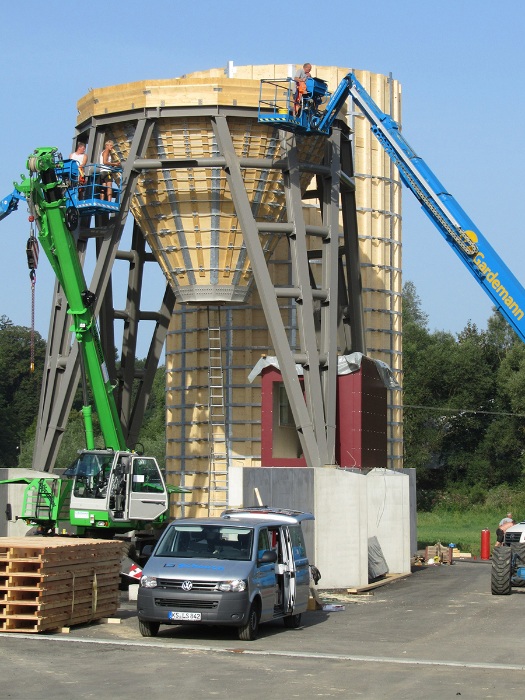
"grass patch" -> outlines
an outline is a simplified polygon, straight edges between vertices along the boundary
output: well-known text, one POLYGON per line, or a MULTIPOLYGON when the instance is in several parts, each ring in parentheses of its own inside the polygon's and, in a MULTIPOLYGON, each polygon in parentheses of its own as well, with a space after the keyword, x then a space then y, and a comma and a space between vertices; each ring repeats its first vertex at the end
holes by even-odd
POLYGON ((499 522, 505 513, 491 511, 485 508, 473 507, 467 510, 455 511, 436 510, 431 512, 419 512, 417 518, 418 549, 423 549, 427 546, 431 546, 439 542, 446 546, 450 543, 454 543, 462 552, 469 552, 474 556, 480 556, 481 544, 481 531, 486 528, 490 530, 491 548, 496 542, 496 529, 499 522))

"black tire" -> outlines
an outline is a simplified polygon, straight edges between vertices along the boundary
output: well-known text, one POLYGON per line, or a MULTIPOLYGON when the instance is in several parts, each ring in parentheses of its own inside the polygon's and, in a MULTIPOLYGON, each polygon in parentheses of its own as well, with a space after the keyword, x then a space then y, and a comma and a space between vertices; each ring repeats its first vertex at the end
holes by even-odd
POLYGON ((512 551, 510 547, 504 546, 495 547, 492 553, 491 590, 493 595, 509 595, 511 591, 512 565, 512 551))
POLYGON ((295 615, 290 615, 283 618, 283 622, 285 627, 291 629, 298 629, 301 625, 301 614, 293 614, 295 615))
POLYGON ((139 618, 138 622, 139 626, 139 631, 143 637, 153 637, 157 636, 160 627, 160 623, 152 621, 142 620, 139 618))
POLYGON ((251 605, 246 624, 238 628, 238 636, 240 640, 247 641, 252 641, 256 639, 258 632, 260 615, 259 608, 255 600, 251 605))

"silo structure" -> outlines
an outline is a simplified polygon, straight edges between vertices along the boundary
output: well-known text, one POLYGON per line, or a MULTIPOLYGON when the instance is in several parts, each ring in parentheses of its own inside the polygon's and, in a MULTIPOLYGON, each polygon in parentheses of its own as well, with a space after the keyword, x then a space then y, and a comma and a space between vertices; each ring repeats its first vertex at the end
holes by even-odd
MULTIPOLYGON (((113 139, 118 156, 125 162, 123 184, 134 179, 128 207, 174 292, 175 300, 166 346, 167 472, 169 479, 191 489, 191 494, 174 507, 174 514, 215 513, 229 502, 228 471, 233 466, 260 466, 261 382, 247 377, 262 355, 286 356, 284 337, 289 345, 290 361, 303 359, 306 368, 325 366, 327 353, 310 345, 314 315, 326 316, 329 294, 321 288, 335 289, 337 248, 321 264, 312 253, 315 241, 329 242, 343 230, 337 219, 327 224, 329 205, 319 203, 320 179, 338 176, 330 171, 330 154, 325 136, 293 137, 256 120, 261 78, 286 78, 295 67, 280 65, 230 67, 227 76, 222 68, 196 73, 171 80, 146 81, 93 90, 79 102, 79 129, 90 133, 92 153, 96 153, 105 137, 113 139), (303 294, 300 278, 307 261, 320 289, 303 294), (274 327, 278 315, 283 328, 274 327)), ((364 119, 351 105, 341 117, 349 126, 354 157, 360 264, 366 354, 387 363, 401 381, 401 264, 400 181, 364 119)), ((357 70, 356 75, 382 109, 400 122, 400 85, 388 77, 357 70)), ((333 437, 319 437, 315 415, 295 414, 306 452, 316 442, 322 443, 313 466, 333 464, 333 437)), ((389 393, 389 465, 392 469, 402 467, 401 392, 389 393)), ((334 387, 322 372, 309 371, 306 394, 332 395, 334 387)), ((314 66, 312 73, 326 80, 332 91, 350 69, 314 66)), ((288 377, 287 393, 302 392, 297 381, 288 377)))
MULTIPOLYGON (((401 183, 389 159, 371 132, 367 120, 349 105, 346 119, 353 132, 358 222, 362 283, 362 302, 365 319, 367 353, 391 366, 401 384, 401 183)), ((199 483, 199 472, 204 483, 208 450, 206 431, 207 353, 205 311, 178 307, 175 311, 167 340, 168 468, 176 472, 178 463, 183 464, 190 475, 189 483, 199 483), (199 379, 195 382, 197 367, 199 379)), ((255 288, 246 305, 223 309, 225 376, 227 416, 226 424, 229 465, 254 467, 260 464, 260 400, 259 384, 252 385, 245 380, 260 354, 272 351, 266 323, 255 288)), ((385 76, 356 70, 357 77, 382 109, 400 122, 401 90, 398 83, 385 76)), ((389 391, 389 468, 402 468, 401 391, 389 391)), ((287 66, 237 66, 232 81, 253 81, 255 91, 261 78, 281 78, 291 74, 287 66)), ((272 277, 285 285, 290 276, 289 253, 285 240, 281 240, 269 262, 272 277)), ((350 69, 314 66, 312 74, 325 79, 332 91, 350 69)), ((304 204, 306 218, 313 224, 319 221, 318 208, 306 198, 304 204)), ((291 342, 297 330, 292 308, 288 308, 291 342)), ((217 70, 188 76, 211 79, 218 74, 217 70)))

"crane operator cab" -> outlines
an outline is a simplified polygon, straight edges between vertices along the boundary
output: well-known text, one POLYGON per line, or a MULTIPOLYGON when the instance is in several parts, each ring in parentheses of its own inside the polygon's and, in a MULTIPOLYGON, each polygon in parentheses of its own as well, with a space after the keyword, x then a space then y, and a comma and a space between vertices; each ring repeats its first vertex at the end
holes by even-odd
POLYGON ((256 639, 259 623, 282 619, 285 627, 296 628, 301 625, 301 615, 308 607, 310 572, 302 528, 302 522, 315 519, 312 514, 296 511, 259 507, 240 510, 226 510, 220 518, 188 518, 175 520, 169 524, 145 566, 138 594, 138 608, 139 628, 142 635, 148 637, 157 635, 160 625, 223 625, 237 628, 239 638, 248 641, 256 639))
POLYGON ((315 124, 319 122, 324 113, 324 109, 330 97, 326 81, 314 77, 306 78, 306 92, 297 96, 297 87, 294 79, 261 79, 258 118, 259 123, 272 123, 281 129, 306 134, 311 132, 315 124))
POLYGON ((128 452, 107 450, 87 450, 81 452, 73 464, 64 472, 63 477, 72 479, 70 502, 71 524, 81 528, 104 528, 137 520, 154 521, 168 509, 168 495, 162 474, 155 459, 128 452))

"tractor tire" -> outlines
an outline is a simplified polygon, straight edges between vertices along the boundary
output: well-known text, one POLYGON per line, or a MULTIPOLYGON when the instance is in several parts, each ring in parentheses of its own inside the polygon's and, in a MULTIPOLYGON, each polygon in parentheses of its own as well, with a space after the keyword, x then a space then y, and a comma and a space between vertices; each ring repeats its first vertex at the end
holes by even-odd
POLYGON ((259 607, 255 601, 251 605, 246 624, 238 628, 238 636, 240 640, 247 641, 252 641, 257 638, 260 616, 259 607))
POLYGON ((160 626, 159 622, 143 620, 139 618, 138 623, 140 632, 142 637, 154 637, 158 634, 160 626))
POLYGON ((510 547, 506 546, 502 546, 493 548, 492 557, 491 586, 492 595, 509 595, 511 592, 512 566, 512 551, 510 547))

